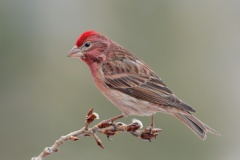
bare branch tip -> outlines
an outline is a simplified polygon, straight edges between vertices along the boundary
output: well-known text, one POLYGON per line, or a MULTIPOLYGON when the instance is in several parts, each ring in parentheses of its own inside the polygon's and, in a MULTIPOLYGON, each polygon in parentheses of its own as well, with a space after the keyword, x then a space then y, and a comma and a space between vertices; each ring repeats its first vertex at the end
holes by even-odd
POLYGON ((93 109, 95 108, 91 108, 88 112, 87 114, 88 116, 92 114, 93 113, 93 109))
POLYGON ((101 141, 94 132, 93 136, 95 140, 98 145, 99 146, 104 149, 103 143, 101 141))

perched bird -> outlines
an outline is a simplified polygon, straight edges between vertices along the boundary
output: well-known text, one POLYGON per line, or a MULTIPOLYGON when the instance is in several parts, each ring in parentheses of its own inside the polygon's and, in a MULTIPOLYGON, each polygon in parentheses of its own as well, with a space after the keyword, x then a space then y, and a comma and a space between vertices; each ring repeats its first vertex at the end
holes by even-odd
POLYGON ((115 119, 130 115, 147 116, 151 116, 157 112, 161 112, 175 116, 178 119, 191 129, 200 139, 205 140, 207 131, 214 134, 219 135, 219 133, 195 117, 192 113, 196 112, 192 107, 181 100, 167 87, 156 73, 147 65, 141 60, 118 44, 114 42, 105 36, 95 31, 91 30, 83 33, 77 40, 75 45, 68 54, 68 57, 75 57, 80 59, 86 63, 90 69, 95 84, 100 91, 115 105, 122 111, 122 114, 115 119))

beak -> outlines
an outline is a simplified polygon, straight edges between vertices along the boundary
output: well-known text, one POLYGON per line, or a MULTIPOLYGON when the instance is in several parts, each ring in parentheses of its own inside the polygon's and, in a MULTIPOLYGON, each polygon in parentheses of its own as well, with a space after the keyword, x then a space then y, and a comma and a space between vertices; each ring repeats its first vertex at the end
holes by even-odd
POLYGON ((81 51, 77 46, 74 46, 69 52, 67 56, 70 57, 80 57, 80 58, 84 56, 84 55, 81 51))

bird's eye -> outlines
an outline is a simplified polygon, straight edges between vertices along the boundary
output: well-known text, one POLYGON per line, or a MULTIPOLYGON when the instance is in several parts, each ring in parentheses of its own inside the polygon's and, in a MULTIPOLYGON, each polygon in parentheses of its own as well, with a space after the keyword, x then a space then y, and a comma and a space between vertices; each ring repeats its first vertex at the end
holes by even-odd
POLYGON ((90 42, 86 42, 84 45, 85 47, 89 47, 90 46, 90 42))

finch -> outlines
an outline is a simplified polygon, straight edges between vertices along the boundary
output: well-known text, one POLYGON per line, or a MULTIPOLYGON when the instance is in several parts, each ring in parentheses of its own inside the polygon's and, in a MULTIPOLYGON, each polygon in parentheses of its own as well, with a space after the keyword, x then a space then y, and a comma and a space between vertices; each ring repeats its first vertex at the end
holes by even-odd
POLYGON ((109 100, 122 111, 122 117, 131 115, 144 116, 151 116, 159 111, 174 116, 192 130, 200 139, 205 140, 206 138, 206 133, 209 132, 213 134, 220 135, 218 132, 199 120, 193 115, 196 111, 189 105, 181 100, 166 86, 158 75, 147 65, 141 60, 118 44, 105 36, 95 31, 91 30, 83 33, 77 40, 74 47, 68 52, 68 57, 75 57, 80 59, 86 63, 90 69, 95 84, 105 97, 109 100))

